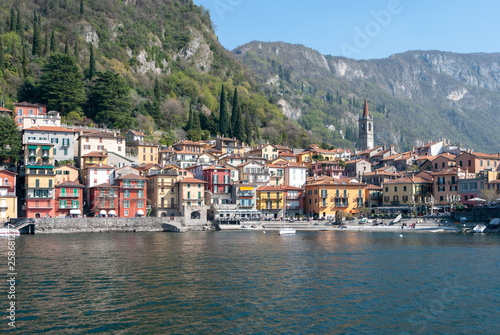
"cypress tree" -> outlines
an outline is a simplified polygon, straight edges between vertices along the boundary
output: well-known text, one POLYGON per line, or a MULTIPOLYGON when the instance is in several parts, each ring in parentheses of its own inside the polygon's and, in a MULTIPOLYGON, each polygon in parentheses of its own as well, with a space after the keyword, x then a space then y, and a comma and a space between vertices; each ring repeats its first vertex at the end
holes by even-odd
POLYGON ((64 54, 65 53, 67 55, 69 55, 69 48, 68 39, 66 39, 65 46, 64 54))
POLYGON ((236 135, 237 121, 239 112, 238 95, 237 89, 235 88, 234 92, 232 109, 231 120, 231 137, 235 137, 236 135))
POLYGON ((236 128, 235 135, 238 140, 244 142, 246 138, 245 127, 245 120, 241 112, 241 110, 242 109, 238 108, 238 115, 236 123, 236 128))
POLYGON ((12 60, 12 64, 13 64, 17 63, 18 59, 17 51, 17 47, 15 41, 15 39, 12 39, 11 52, 12 60))
POLYGON ((193 111, 192 122, 192 129, 194 130, 201 131, 201 127, 199 113, 195 111, 193 111))
POLYGON ((53 29, 52 31, 50 41, 50 52, 53 53, 57 52, 57 44, 55 38, 55 33, 53 29))
POLYGON ((37 19, 36 13, 36 11, 34 15, 33 34, 33 43, 32 54, 35 56, 39 56, 42 54, 41 35, 40 29, 40 25, 37 19))
POLYGON ((191 130, 193 127, 193 111, 190 104, 189 113, 189 115, 187 123, 185 129, 187 131, 191 130))
POLYGON ((93 45, 94 44, 90 43, 90 53, 89 64, 88 75, 88 79, 91 81, 94 76, 96 71, 95 66, 95 62, 93 45))
POLYGON ((157 103, 161 101, 161 95, 160 86, 158 81, 158 77, 157 76, 155 80, 154 93, 154 97, 157 103))
POLYGON ((43 52, 43 57, 46 57, 48 53, 49 43, 48 33, 46 30, 45 38, 45 42, 43 52))
POLYGON ((78 64, 79 61, 79 55, 80 51, 79 46, 79 42, 78 35, 75 36, 74 54, 74 55, 78 64))
POLYGON ((84 12, 84 4, 83 0, 80 0, 80 17, 83 16, 84 12))
POLYGON ((230 129, 230 127, 227 103, 226 99, 226 95, 224 87, 224 85, 222 85, 221 93, 220 98, 220 103, 219 124, 219 131, 222 136, 228 134, 230 129))
POLYGON ((2 39, 0 36, 0 69, 2 72, 5 68, 5 62, 4 53, 2 39))
POLYGON ((253 127, 252 128, 252 123, 250 115, 247 110, 247 112, 245 114, 245 123, 244 121, 245 136, 247 144, 250 144, 252 141, 253 135, 252 131, 253 127))
POLYGON ((17 32, 21 35, 23 32, 22 21, 19 9, 17 11, 17 21, 16 26, 17 32))
POLYGON ((11 9, 10 26, 10 31, 16 31, 17 29, 17 21, 16 14, 13 6, 11 9))
POLYGON ((28 65, 26 54, 26 49, 23 42, 22 44, 21 42, 22 54, 22 66, 23 76, 26 77, 28 76, 28 68, 27 63, 28 65))

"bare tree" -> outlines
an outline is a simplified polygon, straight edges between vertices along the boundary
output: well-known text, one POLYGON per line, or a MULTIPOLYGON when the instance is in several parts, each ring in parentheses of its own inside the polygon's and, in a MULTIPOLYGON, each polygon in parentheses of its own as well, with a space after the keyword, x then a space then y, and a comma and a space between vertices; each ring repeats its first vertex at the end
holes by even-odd
POLYGON ((164 126, 169 130, 175 127, 180 127, 185 122, 187 114, 182 105, 178 100, 174 99, 169 99, 161 104, 160 108, 160 112, 162 117, 162 122, 164 122, 164 126))

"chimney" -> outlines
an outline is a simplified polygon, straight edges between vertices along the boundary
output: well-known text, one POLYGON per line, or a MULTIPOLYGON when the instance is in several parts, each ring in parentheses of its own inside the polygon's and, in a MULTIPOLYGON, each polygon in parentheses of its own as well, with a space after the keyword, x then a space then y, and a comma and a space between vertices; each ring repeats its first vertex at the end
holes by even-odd
POLYGON ((99 166, 102 167, 102 162, 101 163, 100 161, 99 166))

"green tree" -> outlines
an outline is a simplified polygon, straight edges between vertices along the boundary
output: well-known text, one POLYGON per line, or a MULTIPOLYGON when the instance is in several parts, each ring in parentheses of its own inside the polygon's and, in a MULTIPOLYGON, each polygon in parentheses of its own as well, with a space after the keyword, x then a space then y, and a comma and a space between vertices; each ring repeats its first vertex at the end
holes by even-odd
POLYGON ((79 11, 80 13, 80 17, 82 17, 84 13, 84 1, 82 0, 80 0, 80 7, 79 11))
POLYGON ((90 81, 95 75, 96 70, 95 65, 95 61, 93 44, 91 42, 89 47, 90 49, 90 51, 89 66, 87 74, 87 77, 90 81))
POLYGON ((22 25, 22 20, 21 15, 19 9, 17 11, 17 21, 16 26, 17 32, 18 32, 20 36, 24 33, 22 25))
POLYGON ((18 61, 18 56, 17 49, 16 40, 14 37, 12 40, 11 51, 10 51, 12 58, 12 65, 16 64, 18 61))
POLYGON ((49 49, 49 41, 48 32, 46 31, 45 37, 45 41, 44 45, 43 52, 42 56, 45 57, 47 56, 49 49))
POLYGON ((252 142, 253 136, 253 125, 251 120, 250 113, 247 111, 245 114, 245 120, 244 124, 245 134, 245 139, 248 144, 249 144, 252 142))
POLYGON ((201 126, 200 121, 199 112, 195 111, 193 111, 192 125, 192 129, 197 131, 201 131, 201 126))
POLYGON ((16 31, 17 29, 17 25, 16 27, 17 21, 16 14, 14 8, 15 7, 11 7, 10 25, 10 31, 16 31))
POLYGON ((69 55, 69 46, 68 39, 66 39, 65 45, 64 54, 69 55))
POLYGON ((241 112, 241 110, 242 109, 238 108, 238 115, 236 123, 236 128, 235 135, 236 139, 243 142, 246 140, 245 125, 245 120, 241 112))
POLYGON ((72 111, 80 111, 82 105, 86 99, 82 75, 75 61, 71 56, 62 54, 55 54, 50 56, 43 70, 40 80, 39 89, 43 100, 48 104, 48 108, 61 112, 63 116, 72 111))
POLYGON ((219 131, 222 136, 227 135, 229 134, 230 128, 228 110, 224 85, 222 85, 221 93, 220 98, 220 103, 219 124, 219 131))
POLYGON ((91 89, 89 96, 89 112, 88 116, 93 117, 97 121, 120 129, 127 128, 133 125, 134 119, 132 116, 130 90, 124 78, 119 75, 108 70, 108 71, 97 73, 95 84, 91 89))
POLYGON ((37 18, 36 11, 34 12, 33 33, 33 39, 32 54, 35 56, 41 56, 42 52, 41 37, 41 30, 40 23, 37 18))
POLYGON ((22 55, 22 63, 21 61, 22 66, 23 76, 26 77, 28 76, 28 62, 26 53, 26 49, 23 43, 21 43, 22 55))
POLYGON ((161 102, 161 94, 160 85, 158 79, 158 77, 157 76, 155 80, 154 93, 154 97, 157 103, 161 102))
POLYGON ((187 123, 185 127, 185 130, 188 131, 192 129, 193 125, 193 111, 190 105, 188 119, 187 123))
POLYGON ((78 35, 75 35, 75 40, 74 51, 74 55, 76 59, 77 63, 79 63, 79 53, 80 55, 79 40, 78 35))
POLYGON ((0 36, 0 69, 2 72, 5 68, 5 60, 3 46, 2 39, 0 36))
POLYGON ((0 136, 0 163, 15 162, 19 161, 21 148, 22 147, 21 134, 15 122, 12 118, 8 117, 0 117, 0 132, 3 136, 0 136))
POLYGON ((233 101, 231 119, 231 127, 230 136, 235 138, 236 134, 237 121, 240 111, 240 109, 238 101, 238 93, 236 88, 235 88, 233 97, 233 101))
POLYGON ((53 29, 52 31, 50 41, 50 52, 52 53, 56 53, 58 50, 57 43, 55 37, 55 33, 53 29))

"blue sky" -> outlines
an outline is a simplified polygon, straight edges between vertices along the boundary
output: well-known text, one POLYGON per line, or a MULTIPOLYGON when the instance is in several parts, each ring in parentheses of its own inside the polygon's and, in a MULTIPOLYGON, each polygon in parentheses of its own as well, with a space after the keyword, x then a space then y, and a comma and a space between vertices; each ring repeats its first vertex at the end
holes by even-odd
POLYGON ((219 40, 225 48, 231 50, 252 40, 267 41, 280 41, 305 45, 326 54, 361 59, 384 58, 396 53, 412 50, 438 50, 464 53, 475 52, 500 52, 500 1, 488 0, 479 1, 459 0, 452 1, 410 0, 307 0, 194 0, 194 4, 201 5, 210 10, 219 40))

